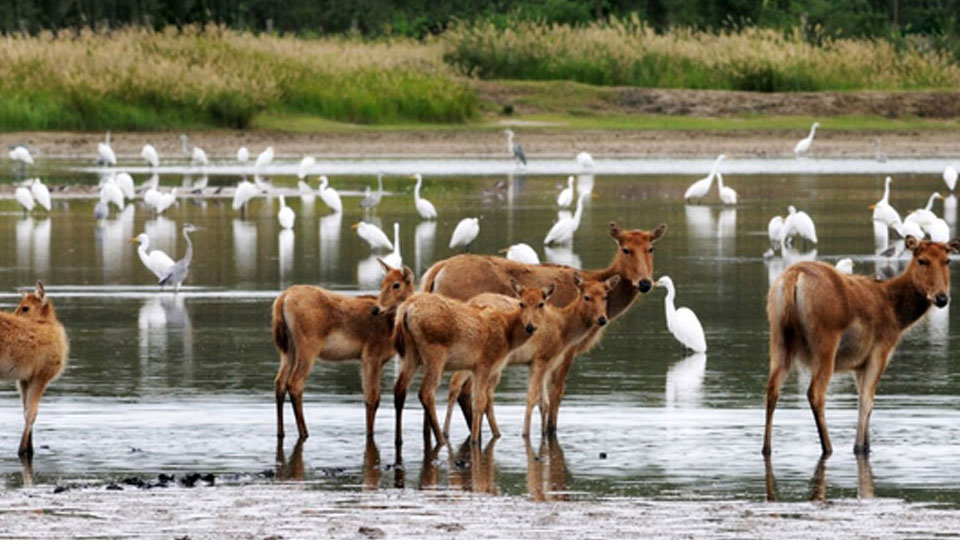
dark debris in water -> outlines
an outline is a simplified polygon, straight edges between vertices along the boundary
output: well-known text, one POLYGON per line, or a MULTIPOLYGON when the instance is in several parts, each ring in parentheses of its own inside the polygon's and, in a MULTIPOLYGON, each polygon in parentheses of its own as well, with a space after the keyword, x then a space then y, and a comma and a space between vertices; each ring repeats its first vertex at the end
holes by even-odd
POLYGON ((318 470, 321 476, 332 478, 338 478, 344 476, 344 469, 340 467, 325 467, 318 470))

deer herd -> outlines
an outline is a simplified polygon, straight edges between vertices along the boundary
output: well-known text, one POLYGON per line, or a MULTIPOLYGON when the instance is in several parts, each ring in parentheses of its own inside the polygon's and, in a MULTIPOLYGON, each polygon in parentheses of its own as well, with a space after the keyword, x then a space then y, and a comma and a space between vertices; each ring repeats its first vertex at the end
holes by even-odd
MULTIPOLYGON (((598 343, 607 325, 622 315, 654 286, 654 245, 668 232, 665 223, 652 230, 626 230, 610 222, 609 233, 617 245, 612 262, 602 270, 581 270, 559 265, 529 265, 494 256, 463 254, 439 261, 427 270, 418 289, 410 267, 394 268, 381 261, 385 273, 378 296, 346 296, 315 286, 295 285, 282 292, 272 304, 272 335, 281 361, 275 379, 277 437, 284 438, 283 407, 289 394, 301 443, 309 436, 302 403, 306 381, 316 359, 335 362, 360 358, 368 438, 373 436, 383 365, 398 354, 401 368, 394 384, 395 442, 403 442, 402 417, 407 391, 418 370, 423 370, 418 396, 424 409, 424 432, 443 444, 448 436, 453 408, 459 403, 474 443, 478 445, 484 417, 495 437, 500 435, 494 411, 494 392, 504 369, 511 365, 528 365, 529 377, 522 436, 530 437, 533 407, 539 407, 541 432, 555 433, 567 374, 575 358, 598 343), (442 429, 436 413, 435 394, 445 372, 451 372, 446 418, 442 429)), ((772 418, 783 381, 793 364, 804 364, 813 373, 808 393, 824 456, 832 452, 824 411, 827 388, 834 371, 853 371, 859 395, 859 415, 854 453, 869 453, 868 423, 877 385, 903 332, 934 306, 944 308, 949 300, 949 254, 960 252, 960 240, 942 243, 907 237, 905 245, 914 254, 903 274, 889 280, 846 274, 820 262, 801 262, 786 269, 771 285, 766 303, 770 327, 770 374, 766 389, 766 419, 763 454, 771 453, 772 418)), ((34 291, 24 291, 14 313, 0 313, 0 378, 15 381, 23 401, 24 425, 18 452, 23 459, 33 456, 32 429, 45 387, 62 372, 68 358, 68 340, 41 282, 34 291)))

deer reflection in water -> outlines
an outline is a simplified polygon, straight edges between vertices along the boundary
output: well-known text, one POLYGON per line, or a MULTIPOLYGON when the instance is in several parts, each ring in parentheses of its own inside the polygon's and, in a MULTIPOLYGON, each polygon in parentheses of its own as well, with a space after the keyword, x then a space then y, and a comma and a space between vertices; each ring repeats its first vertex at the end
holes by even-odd
MULTIPOLYGON (((867 455, 856 455, 857 473, 857 498, 862 499, 870 499, 875 497, 875 488, 872 468, 867 455)), ((829 456, 821 456, 818 460, 810 480, 809 500, 819 502, 825 502, 827 498, 827 481, 826 466, 829 456)), ((765 488, 767 501, 774 502, 781 500, 774 475, 772 460, 771 456, 764 456, 765 472, 765 488)))

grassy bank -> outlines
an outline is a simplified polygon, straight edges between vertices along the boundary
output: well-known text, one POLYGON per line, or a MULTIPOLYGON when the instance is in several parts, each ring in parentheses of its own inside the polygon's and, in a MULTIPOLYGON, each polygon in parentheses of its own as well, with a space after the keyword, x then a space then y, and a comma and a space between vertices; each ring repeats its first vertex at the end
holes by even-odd
POLYGON ((369 43, 335 39, 309 40, 242 33, 216 28, 188 28, 182 33, 126 29, 104 34, 16 36, 0 37, 0 129, 150 129, 212 126, 246 128, 257 113, 268 111, 309 114, 341 122, 366 123, 424 122, 429 123, 461 123, 477 114, 476 95, 441 62, 441 48, 437 44, 398 40, 369 43))
POLYGON ((442 36, 448 48, 443 58, 464 73, 484 79, 570 80, 596 85, 621 85, 647 87, 760 91, 767 92, 839 90, 898 90, 960 87, 960 68, 947 54, 920 46, 898 48, 884 40, 823 39, 818 45, 805 40, 799 31, 785 35, 776 31, 751 28, 736 32, 712 33, 678 29, 659 35, 635 18, 592 24, 580 27, 522 22, 503 28, 490 24, 461 25, 442 36))

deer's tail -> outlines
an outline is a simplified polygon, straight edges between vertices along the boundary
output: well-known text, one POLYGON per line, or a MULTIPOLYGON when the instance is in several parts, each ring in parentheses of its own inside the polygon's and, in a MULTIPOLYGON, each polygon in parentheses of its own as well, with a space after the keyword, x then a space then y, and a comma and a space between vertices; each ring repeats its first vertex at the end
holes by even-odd
POLYGON ((275 345, 280 352, 284 354, 289 353, 291 349, 291 343, 289 330, 286 323, 283 312, 283 307, 286 296, 286 291, 275 300, 272 306, 272 331, 275 345))
POLYGON ((445 260, 437 262, 431 266, 423 276, 421 280, 420 291, 423 292, 434 292, 437 277, 446 264, 445 260))
POLYGON ((788 368, 794 356, 804 340, 802 323, 797 300, 797 286, 800 273, 787 271, 773 285, 768 296, 767 311, 770 324, 771 356, 771 363, 780 362, 788 368))

